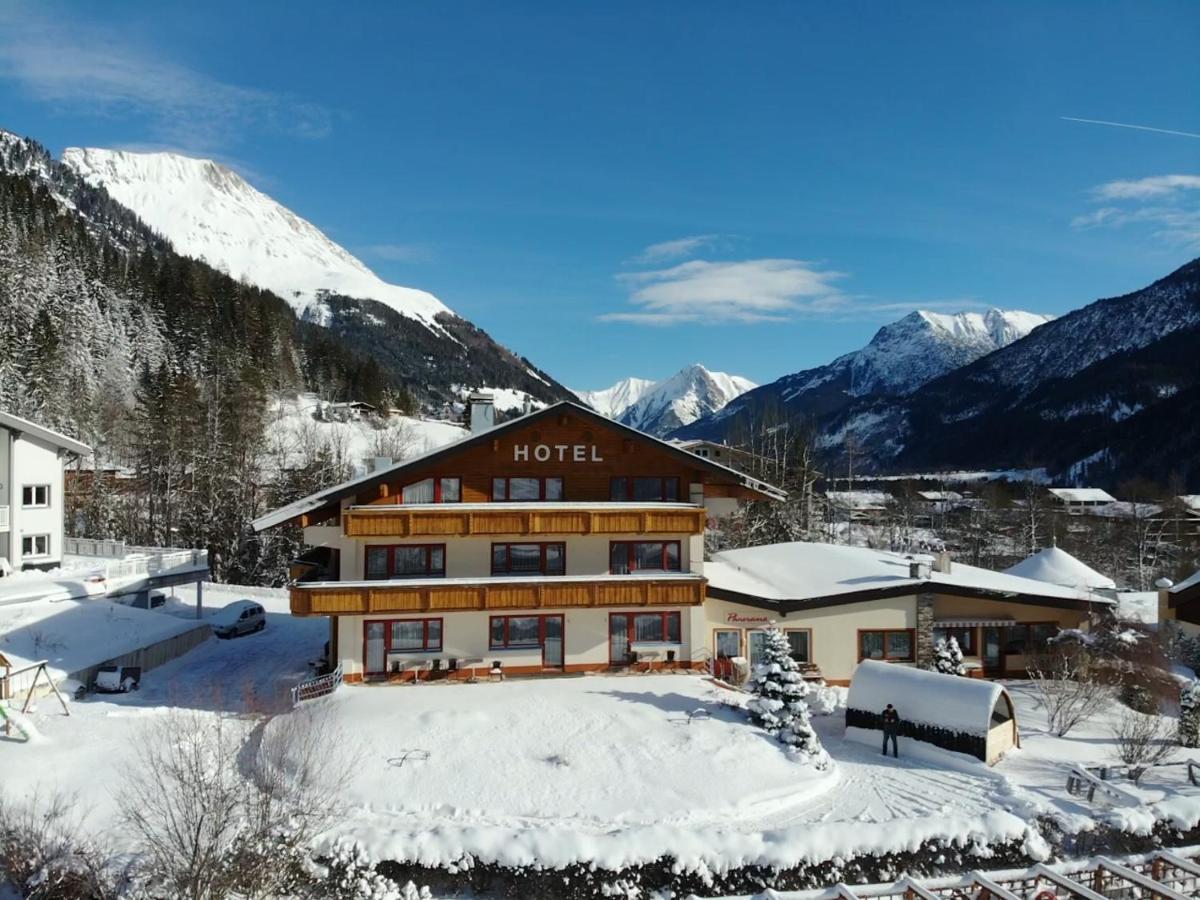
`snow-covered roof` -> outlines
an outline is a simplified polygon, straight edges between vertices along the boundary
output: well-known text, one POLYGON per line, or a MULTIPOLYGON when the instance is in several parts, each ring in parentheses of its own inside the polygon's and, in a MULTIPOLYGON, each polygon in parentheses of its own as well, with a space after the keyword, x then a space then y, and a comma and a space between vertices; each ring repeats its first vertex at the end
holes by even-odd
POLYGON ((1180 593, 1196 586, 1200 584, 1200 569, 1187 578, 1174 585, 1169 590, 1170 594, 1180 593))
POLYGON ((51 429, 46 428, 28 420, 0 411, 0 426, 12 431, 25 433, 52 445, 81 456, 91 453, 91 447, 83 443, 51 429))
POLYGON ((1194 514, 1200 515, 1200 494, 1190 494, 1188 495, 1180 495, 1178 498, 1179 502, 1184 506, 1187 512, 1194 514))
POLYGON ((880 661, 863 660, 854 671, 849 691, 846 708, 879 714, 891 702, 902 720, 950 729, 954 731, 980 736, 988 734, 994 704, 1007 692, 1002 685, 991 681, 944 674, 880 661))
POLYGON ((1024 560, 1005 570, 1006 574, 1072 588, 1097 589, 1116 589, 1116 584, 1114 580, 1091 568, 1056 545, 1041 550, 1024 560))
POLYGON ((880 491, 826 491, 824 495, 829 502, 845 508, 858 509, 882 508, 890 505, 895 501, 891 494, 880 491))
POLYGON ((1093 488, 1048 488, 1049 492, 1065 502, 1072 503, 1115 503, 1117 499, 1101 489, 1093 488))
POLYGON ((917 496, 926 501, 961 501, 963 497, 962 493, 951 491, 943 491, 931 490, 929 491, 918 491, 917 496))
POLYGON ((795 601, 801 609, 806 601, 895 589, 898 593, 907 589, 935 590, 953 594, 956 590, 1007 598, 1023 597, 1111 604, 1115 601, 1080 588, 1067 587, 954 562, 949 573, 930 571, 928 577, 913 578, 910 573, 911 558, 903 554, 850 546, 804 542, 792 542, 719 552, 704 564, 704 573, 709 581, 709 592, 726 591, 774 602, 795 601))
POLYGON ((668 442, 609 419, 580 404, 564 400, 479 433, 473 434, 387 468, 360 476, 310 495, 255 519, 251 524, 258 532, 276 526, 355 494, 369 485, 389 481, 405 469, 412 468, 463 449, 476 442, 491 441, 504 432, 528 425, 545 416, 567 409, 600 425, 624 432, 656 445, 665 452, 686 459, 688 463, 726 476, 745 487, 771 499, 785 499, 786 492, 737 470, 684 450, 668 442))

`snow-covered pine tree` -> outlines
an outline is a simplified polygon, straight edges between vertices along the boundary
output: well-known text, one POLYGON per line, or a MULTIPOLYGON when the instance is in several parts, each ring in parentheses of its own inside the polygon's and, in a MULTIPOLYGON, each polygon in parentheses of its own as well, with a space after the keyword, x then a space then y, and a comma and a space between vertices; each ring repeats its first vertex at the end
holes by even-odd
POLYGON ((776 627, 766 630, 762 662, 755 668, 749 688, 754 695, 747 705, 751 720, 772 734, 818 768, 826 768, 831 763, 811 724, 806 699, 808 687, 790 654, 791 648, 786 635, 776 627))
POLYGON ((942 674, 959 675, 966 675, 966 668, 963 662, 963 653, 956 639, 952 637, 948 640, 942 639, 936 643, 934 655, 933 670, 942 674))
POLYGON ((1182 746, 1192 748, 1200 747, 1200 681, 1193 680, 1182 687, 1180 696, 1179 739, 1182 746))

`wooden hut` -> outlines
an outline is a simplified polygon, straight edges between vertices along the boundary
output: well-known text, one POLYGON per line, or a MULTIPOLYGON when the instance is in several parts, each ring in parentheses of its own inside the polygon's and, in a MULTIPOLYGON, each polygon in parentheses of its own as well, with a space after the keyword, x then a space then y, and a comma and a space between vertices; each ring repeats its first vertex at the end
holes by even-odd
POLYGON ((1018 727, 1012 698, 1002 684, 950 675, 889 663, 865 660, 855 670, 848 695, 846 716, 847 738, 878 746, 882 744, 882 712, 890 702, 901 717, 898 736, 973 756, 993 766, 1010 748, 1020 746, 1018 727))

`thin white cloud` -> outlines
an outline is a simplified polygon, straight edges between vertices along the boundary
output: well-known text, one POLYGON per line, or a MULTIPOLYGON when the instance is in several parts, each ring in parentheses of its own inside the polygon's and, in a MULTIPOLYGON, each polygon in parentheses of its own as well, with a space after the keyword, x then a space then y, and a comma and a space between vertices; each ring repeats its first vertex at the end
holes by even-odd
POLYGON ((666 241, 650 245, 629 261, 638 265, 648 265, 659 264, 685 258, 717 242, 721 236, 716 234, 700 234, 666 241))
POLYGON ((1170 174, 1127 180, 1112 181, 1098 186, 1091 191, 1093 199, 1107 204, 1074 217, 1071 224, 1075 229, 1118 228, 1137 227, 1148 228, 1151 237, 1164 243, 1194 251, 1200 249, 1200 175, 1170 174))
POLYGON ((1093 195, 1099 200, 1118 200, 1155 198, 1169 196, 1186 190, 1200 190, 1200 175, 1171 174, 1131 180, 1116 180, 1099 186, 1093 190, 1093 195))
POLYGON ((1196 133, 1174 130, 1142 125, 1084 118, 1065 116, 1061 116, 1060 119, 1071 122, 1121 128, 1191 138, 1200 138, 1200 134, 1196 133))
POLYGON ((321 106, 281 94, 223 82, 130 42, 124 35, 109 29, 79 27, 43 19, 26 6, 0 11, 0 77, 16 83, 33 99, 76 113, 107 115, 133 111, 151 117, 154 134, 170 143, 193 151, 227 144, 250 129, 268 130, 308 138, 324 137, 331 129, 331 114, 321 106))
POLYGON ((434 257, 434 251, 432 245, 421 243, 386 243, 370 245, 360 248, 360 254, 367 256, 388 261, 415 263, 423 263, 432 261, 434 257))
POLYGON ((636 323, 661 326, 692 322, 706 323, 779 321, 803 314, 827 314, 844 308, 848 301, 833 283, 844 275, 802 260, 769 258, 737 261, 694 260, 659 270, 620 273, 616 279, 629 290, 629 299, 635 310, 602 314, 601 321, 636 323))

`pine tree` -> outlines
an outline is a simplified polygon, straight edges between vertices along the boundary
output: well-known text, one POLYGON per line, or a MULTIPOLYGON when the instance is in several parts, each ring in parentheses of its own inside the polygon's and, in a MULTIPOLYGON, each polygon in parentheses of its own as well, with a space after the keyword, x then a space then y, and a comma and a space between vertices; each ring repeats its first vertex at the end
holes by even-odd
POLYGON ((966 668, 963 662, 963 653, 956 639, 952 636, 948 641, 944 639, 939 640, 936 645, 933 666, 933 670, 942 674, 957 675, 961 676, 966 674, 966 668))
POLYGON ((766 631, 762 663, 757 666, 752 678, 750 688, 753 695, 747 706, 752 721, 772 734, 818 768, 824 769, 831 764, 811 723, 806 700, 808 688, 790 654, 790 644, 785 634, 776 627, 766 631))
POLYGON ((1180 699, 1179 739, 1182 746, 1192 748, 1200 747, 1200 681, 1192 681, 1182 687, 1180 699))

